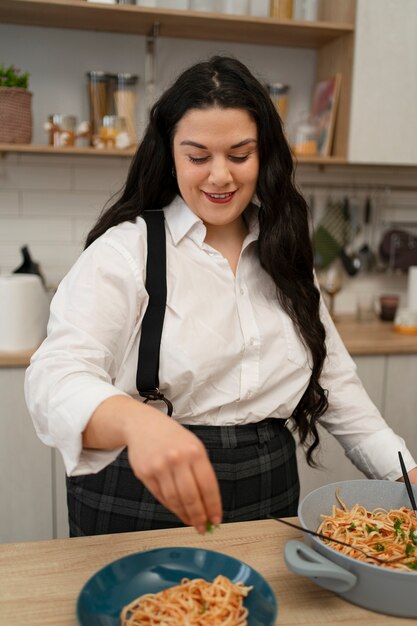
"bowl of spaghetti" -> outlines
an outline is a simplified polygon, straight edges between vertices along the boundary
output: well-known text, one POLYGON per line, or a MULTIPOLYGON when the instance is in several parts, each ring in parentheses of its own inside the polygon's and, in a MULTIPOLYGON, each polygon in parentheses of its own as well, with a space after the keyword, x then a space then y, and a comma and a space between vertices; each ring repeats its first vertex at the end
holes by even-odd
POLYGON ((404 483, 375 480, 352 480, 325 485, 306 495, 299 505, 298 514, 301 525, 307 529, 321 533, 328 540, 305 534, 304 542, 290 541, 285 545, 285 561, 290 570, 309 577, 317 584, 333 591, 345 599, 365 608, 389 615, 417 618, 417 532, 417 522, 415 514, 411 508, 404 483), (329 540, 339 540, 347 546, 329 540))
POLYGON ((257 571, 241 561, 215 551, 185 547, 173 547, 156 549, 132 554, 112 562, 93 575, 82 588, 77 601, 77 617, 79 626, 138 626, 144 624, 151 626, 163 624, 167 626, 214 626, 225 623, 235 626, 271 626, 275 624, 278 609, 275 596, 269 584, 257 571))

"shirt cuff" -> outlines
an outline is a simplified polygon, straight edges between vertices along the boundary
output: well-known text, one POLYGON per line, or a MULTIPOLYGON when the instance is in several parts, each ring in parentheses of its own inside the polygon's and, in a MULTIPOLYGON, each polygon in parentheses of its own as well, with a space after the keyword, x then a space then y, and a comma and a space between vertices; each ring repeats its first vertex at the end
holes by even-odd
POLYGON ((387 427, 376 432, 370 435, 359 444, 353 448, 346 451, 346 455, 357 468, 365 474, 368 478, 375 479, 383 479, 395 481, 402 477, 401 467, 398 456, 398 451, 401 451, 407 471, 413 469, 417 464, 406 447, 404 440, 395 433, 391 428, 387 427))
POLYGON ((52 411, 54 417, 50 424, 50 437, 52 441, 52 445, 60 450, 66 470, 68 476, 96 473, 115 460, 123 447, 111 450, 82 449, 82 434, 86 427, 91 416, 99 405, 109 398, 122 395, 126 396, 130 395, 103 381, 94 382, 89 379, 88 384, 79 385, 77 391, 69 401, 67 397, 67 403, 56 406, 52 411))

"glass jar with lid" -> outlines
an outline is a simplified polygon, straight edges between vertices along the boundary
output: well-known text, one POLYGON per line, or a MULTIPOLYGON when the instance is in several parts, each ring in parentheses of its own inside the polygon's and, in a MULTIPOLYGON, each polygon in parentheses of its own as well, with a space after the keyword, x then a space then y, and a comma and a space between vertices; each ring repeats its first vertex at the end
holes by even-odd
POLYGON ((91 142, 94 146, 95 139, 99 134, 102 120, 104 116, 114 114, 114 105, 112 96, 113 86, 115 82, 115 75, 113 75, 101 70, 87 71, 89 111, 90 113, 91 142))
POLYGON ((124 118, 127 132, 131 146, 138 142, 137 132, 137 88, 139 77, 136 75, 128 73, 117 73, 113 96, 114 100, 114 113, 120 118, 124 118))
POLYGON ((292 146, 293 151, 296 156, 316 156, 318 152, 318 143, 319 135, 316 120, 310 115, 308 114, 301 117, 295 127, 294 136, 292 146))
POLYGON ((288 94, 290 89, 289 85, 277 82, 278 83, 269 83, 267 86, 269 94, 281 119, 283 123, 285 123, 287 114, 288 106, 288 94))
POLYGON ((49 114, 47 123, 45 125, 45 129, 48 133, 48 141, 49 145, 57 147, 70 146, 75 146, 77 118, 73 115, 61 114, 49 114))

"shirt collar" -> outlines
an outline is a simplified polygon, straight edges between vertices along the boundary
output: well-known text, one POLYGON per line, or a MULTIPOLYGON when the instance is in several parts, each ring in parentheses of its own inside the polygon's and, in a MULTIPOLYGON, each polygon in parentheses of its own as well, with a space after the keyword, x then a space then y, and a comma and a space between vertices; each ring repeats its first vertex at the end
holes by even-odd
POLYGON ((180 196, 176 196, 174 200, 166 207, 164 209, 165 218, 174 244, 177 245, 192 229, 202 233, 199 238, 199 240, 202 234, 201 245, 205 237, 205 228, 202 221, 188 206, 180 196))
MULTIPOLYGON (((164 208, 165 217, 174 245, 176 245, 187 235, 189 235, 202 247, 206 234, 206 230, 202 221, 188 206, 181 197, 177 195, 173 201, 168 206, 164 208)), ((247 223, 249 232, 244 242, 244 247, 253 241, 257 240, 259 235, 259 230, 258 215, 259 207, 252 203, 245 211, 244 215, 247 223)))

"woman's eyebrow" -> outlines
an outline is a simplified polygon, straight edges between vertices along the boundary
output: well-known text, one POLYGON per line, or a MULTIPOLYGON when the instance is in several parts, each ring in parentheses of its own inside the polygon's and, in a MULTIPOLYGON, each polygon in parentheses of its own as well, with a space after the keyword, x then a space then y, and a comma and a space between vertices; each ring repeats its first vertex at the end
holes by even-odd
MULTIPOLYGON (((180 141, 180 145, 190 146, 198 148, 207 150, 208 149, 205 145, 189 140, 185 140, 181 142, 180 141)), ((230 149, 233 149, 242 147, 250 143, 257 143, 256 139, 248 138, 247 138, 238 143, 231 146, 230 149)))

